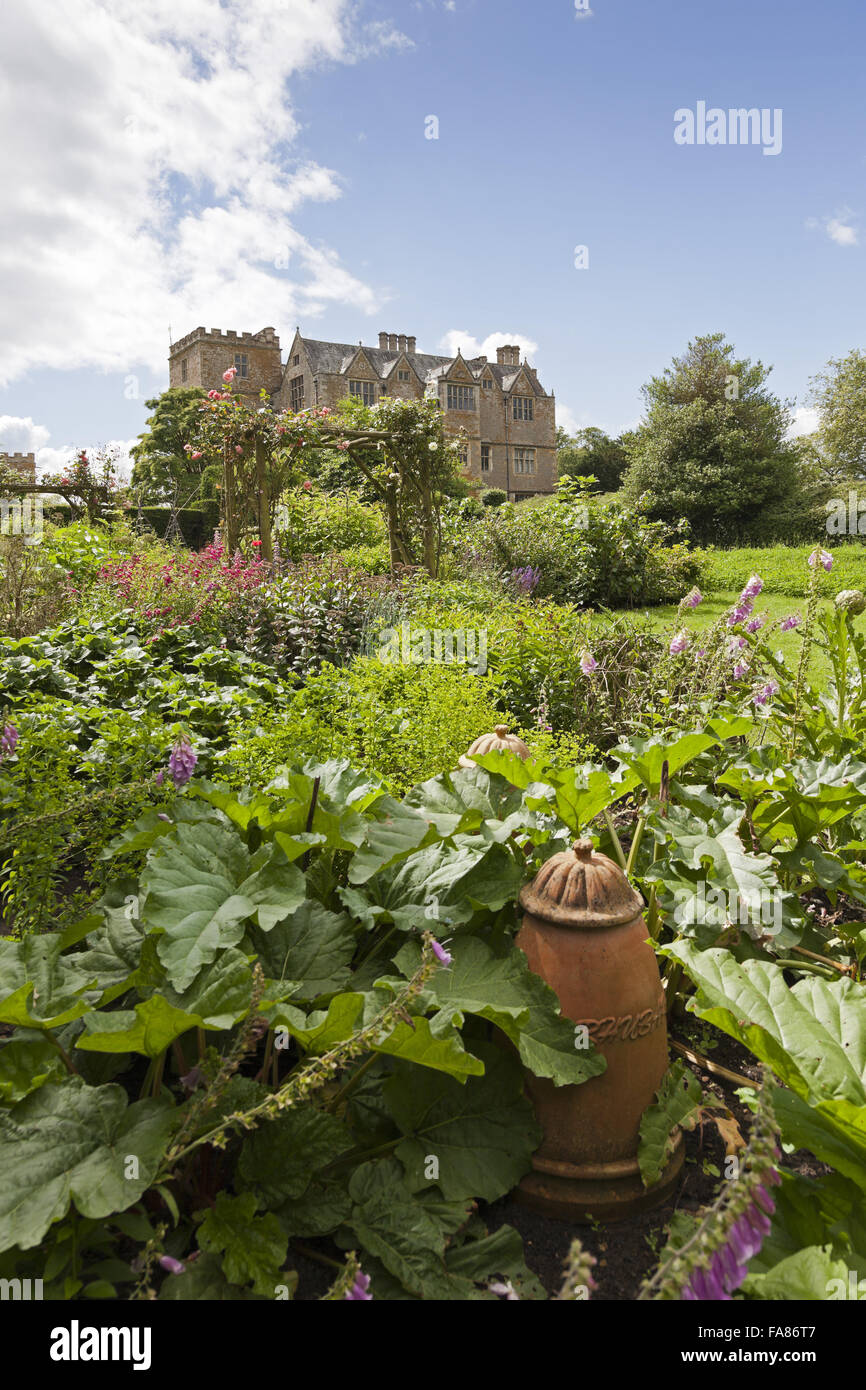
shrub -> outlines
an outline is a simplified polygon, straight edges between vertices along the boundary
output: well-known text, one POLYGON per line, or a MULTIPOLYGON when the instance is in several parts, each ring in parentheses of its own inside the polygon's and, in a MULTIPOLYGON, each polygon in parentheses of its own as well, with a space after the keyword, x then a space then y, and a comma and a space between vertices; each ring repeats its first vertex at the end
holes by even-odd
POLYGON ((375 546, 385 540, 386 531, 380 508, 365 504, 355 492, 347 491, 332 493, 300 488, 284 494, 278 518, 280 551, 284 558, 297 561, 308 555, 321 556, 334 552, 361 546, 375 546))
POLYGON ((649 523, 634 512, 592 501, 567 497, 534 509, 519 509, 508 503, 494 512, 487 521, 484 537, 497 564, 508 573, 529 567, 540 572, 535 594, 562 603, 618 607, 676 602, 700 577, 701 557, 688 549, 685 525, 672 530, 660 523, 649 523))
POLYGON ((480 500, 484 506, 497 508, 507 501, 507 494, 505 490, 497 488, 488 488, 482 492, 480 500))
POLYGON ((386 664, 374 657, 360 657, 342 670, 326 664, 298 690, 278 719, 237 721, 233 747, 220 758, 222 771, 237 784, 273 776, 279 767, 309 758, 344 757, 361 762, 396 789, 405 789, 455 765, 473 739, 493 728, 503 717, 496 684, 487 676, 477 676, 454 664, 386 664))

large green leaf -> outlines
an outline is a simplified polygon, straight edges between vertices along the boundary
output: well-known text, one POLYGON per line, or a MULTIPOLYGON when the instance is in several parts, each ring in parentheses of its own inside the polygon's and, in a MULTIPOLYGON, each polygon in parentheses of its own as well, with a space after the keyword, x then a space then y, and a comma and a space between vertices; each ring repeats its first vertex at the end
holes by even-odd
POLYGON ((276 1216, 272 1213, 256 1216, 256 1196, 252 1193, 244 1193, 236 1197, 220 1191, 214 1205, 207 1210, 198 1231, 198 1242, 202 1251, 221 1254, 223 1272, 230 1283, 240 1286, 252 1284, 253 1291, 264 1297, 274 1297, 276 1286, 286 1282, 280 1271, 286 1257, 288 1241, 276 1216))
POLYGON ((831 1294, 833 1281, 840 1281, 846 1291, 849 1287, 849 1269, 844 1260, 832 1258, 831 1246, 808 1246, 782 1260, 766 1273, 749 1275, 742 1288, 747 1297, 763 1300, 796 1301, 825 1301, 831 1294))
POLYGON ((380 818, 369 822, 363 843, 353 857, 349 871, 349 881, 353 884, 362 884, 388 866, 401 861, 424 845, 432 844, 440 838, 434 825, 419 810, 390 798, 382 798, 375 807, 380 818))
POLYGON ((192 1028, 227 1030, 248 1013, 252 986, 251 970, 245 955, 230 947, 200 972, 191 988, 182 995, 167 986, 137 1004, 133 1010, 101 1011, 84 1015, 85 1031, 75 1045, 85 1051, 108 1052, 138 1052, 150 1057, 157 1056, 179 1037, 192 1028))
MULTIPOLYGON (((501 1029, 517 1048, 522 1061, 536 1075, 552 1079, 556 1085, 580 1083, 606 1070, 605 1058, 592 1047, 577 1050, 574 1024, 561 1016, 556 994, 529 968, 525 954, 513 945, 499 954, 477 937, 460 937, 452 948, 452 961, 447 970, 438 971, 428 984, 424 997, 425 1004, 438 1005, 438 1011, 430 1023, 434 1033, 454 1024, 461 1027, 466 1013, 483 1017, 501 1029)), ((416 942, 408 942, 395 957, 395 963, 408 979, 417 969, 420 962, 420 949, 416 942)))
POLYGON ((321 903, 307 898, 293 914, 265 933, 255 927, 250 930, 250 937, 266 975, 273 979, 301 982, 296 991, 298 997, 310 1000, 343 989, 350 977, 350 965, 356 946, 356 933, 347 914, 330 912, 321 903))
POLYGON ((23 941, 0 939, 0 1022, 27 1027, 51 1028, 65 1024, 87 1012, 99 993, 98 982, 92 972, 78 964, 74 954, 61 954, 65 939, 55 932, 26 937, 23 941))
POLYGON ((814 977, 803 978, 791 989, 780 967, 762 960, 738 961, 723 948, 700 951, 685 939, 662 949, 662 953, 679 959, 699 991, 688 1007, 743 1043, 771 1067, 784 1082, 810 1103, 833 1099, 847 1100, 856 1106, 866 1105, 866 989, 848 978, 833 983, 814 977))
POLYGON ((395 1150, 407 1174, 407 1184, 412 1191, 437 1184, 448 1201, 459 1201, 477 1196, 492 1202, 512 1189, 530 1166, 530 1157, 542 1137, 530 1105, 523 1095, 523 1071, 518 1059, 489 1044, 473 1044, 485 1063, 486 1075, 469 1079, 465 1086, 439 1073, 402 1065, 384 1087, 386 1105, 405 1137, 395 1150), (426 1177, 430 1156, 438 1161, 438 1178, 426 1177))
POLYGON ((680 1062, 676 1062, 666 1073, 656 1094, 656 1099, 641 1116, 638 1158, 643 1184, 648 1187, 657 1182, 674 1147, 673 1134, 677 1126, 692 1128, 702 1100, 702 1088, 696 1076, 680 1062))
POLYGON ((40 1032, 20 1029, 12 1039, 0 1045, 0 1104, 13 1105, 52 1079, 60 1079, 66 1072, 57 1048, 40 1032))
POLYGON ((238 1163, 238 1171, 243 1187, 252 1189, 259 1197, 263 1206, 274 1207, 289 1199, 299 1198, 307 1189, 316 1173, 353 1146, 351 1133, 342 1121, 310 1105, 290 1110, 248 1135, 244 1140, 238 1163))
POLYGON ((129 1105, 124 1090, 115 1084, 91 1088, 75 1076, 58 1083, 48 1083, 0 1117, 0 1250, 16 1245, 26 1250, 39 1242, 53 1222, 64 1217, 72 1200, 81 1214, 98 1220, 131 1207, 152 1183, 178 1114, 170 1104, 148 1099, 129 1105))
MULTIPOLYGON (((465 1222, 471 1210, 470 1204, 460 1201, 431 1208, 423 1201, 413 1196, 402 1181, 399 1165, 392 1161, 365 1164, 352 1175, 349 1188, 353 1204, 348 1223, 358 1244, 378 1259, 410 1294, 427 1301, 475 1299, 479 1295, 471 1279, 449 1273, 444 1260, 447 1235, 465 1222)), ((375 1277, 370 1290, 376 1296, 375 1277)))
POLYGON ((253 920, 265 931, 295 910, 304 900, 304 879, 298 868, 286 862, 281 850, 266 845, 253 859, 235 830, 208 822, 193 826, 179 826, 175 839, 162 841, 151 857, 141 879, 146 896, 141 910, 146 926, 163 933, 159 942, 159 956, 175 989, 185 990, 204 965, 213 960, 220 949, 240 943, 246 921, 253 920))

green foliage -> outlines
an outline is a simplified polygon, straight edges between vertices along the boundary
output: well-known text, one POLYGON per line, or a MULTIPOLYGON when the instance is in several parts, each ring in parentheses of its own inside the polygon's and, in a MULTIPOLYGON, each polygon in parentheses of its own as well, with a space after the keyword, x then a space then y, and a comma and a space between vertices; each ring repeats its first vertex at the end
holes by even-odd
POLYGON ((780 513, 796 507, 800 495, 799 446, 786 441, 790 418, 787 407, 765 388, 769 372, 762 363, 738 358, 721 333, 697 338, 662 376, 652 378, 643 389, 647 415, 630 446, 630 465, 623 482, 625 496, 650 517, 671 524, 685 518, 699 542, 736 538, 745 526, 760 513, 780 513))
POLYGON ((557 429, 557 462, 559 475, 572 478, 593 478, 598 486, 598 490, 607 493, 616 492, 621 485, 629 460, 624 438, 611 438, 602 430, 596 427, 585 427, 570 437, 564 429, 557 429))
POLYGON ((829 471, 861 480, 866 472, 866 354, 855 348, 843 359, 830 359, 824 371, 812 379, 811 403, 818 409, 819 422, 817 436, 823 461, 829 471))
POLYGON ((351 548, 379 546, 385 539, 386 531, 381 509, 363 503, 357 493, 346 490, 340 493, 314 491, 301 488, 284 494, 279 519, 279 543, 283 558, 298 562, 306 556, 321 556, 351 548))
POLYGON ((130 452, 134 462, 131 485, 133 493, 146 500, 177 496, 178 503, 185 503, 200 490, 207 459, 191 459, 191 449, 199 424, 201 402, 206 399, 205 389, 197 387, 174 387, 145 402, 146 408, 153 412, 147 419, 146 428, 130 452))
POLYGON ((46 1236, 75 1253, 48 1260, 46 1298, 121 1294, 135 1249, 141 1288, 171 1299, 273 1298, 296 1283, 288 1246, 293 1236, 330 1236, 336 1248, 359 1250, 375 1298, 492 1298, 489 1282, 507 1276, 526 1297, 543 1296, 509 1227, 490 1236, 473 1205, 503 1197, 525 1172, 540 1134, 524 1095, 521 1061, 483 1038, 473 1018, 502 1026, 526 1066, 559 1084, 579 1084, 605 1066, 592 1050, 575 1055, 572 1024, 561 1018, 555 996, 533 975, 499 923, 556 826, 530 810, 510 784, 479 769, 438 780, 402 803, 344 761, 289 770, 262 791, 232 792, 203 782, 122 833, 107 854, 115 862, 138 845, 148 856, 139 880, 121 879, 73 929, 0 945, 0 1017, 12 1030, 0 1043, 0 1268, 4 1277, 30 1277, 46 1236), (423 927, 431 890, 456 907, 453 976, 439 967, 423 927), (130 1052, 149 1060, 138 1100, 112 1079, 130 1052), (165 1248, 183 1266, 194 1243, 202 1254, 179 1273, 164 1274, 156 1262, 165 1248), (219 1155, 216 1191, 211 1185, 213 1155, 219 1155), (166 1214, 153 1226, 144 1212, 166 1214))
POLYGON ((324 662, 277 716, 235 723, 233 747, 220 759, 221 771, 234 781, 274 775, 280 766, 307 757, 343 756, 365 766, 400 790, 455 764, 473 740, 502 720, 497 687, 485 676, 471 674, 457 664, 386 664, 374 658, 360 657, 342 670, 324 662))
POLYGON ((529 566, 541 572, 535 594, 562 603, 616 607, 654 604, 678 599, 700 576, 700 558, 688 550, 682 525, 674 538, 663 524, 649 523, 635 513, 592 500, 562 483, 557 500, 529 511, 507 503, 492 514, 480 540, 488 546, 496 564, 507 572, 529 566))

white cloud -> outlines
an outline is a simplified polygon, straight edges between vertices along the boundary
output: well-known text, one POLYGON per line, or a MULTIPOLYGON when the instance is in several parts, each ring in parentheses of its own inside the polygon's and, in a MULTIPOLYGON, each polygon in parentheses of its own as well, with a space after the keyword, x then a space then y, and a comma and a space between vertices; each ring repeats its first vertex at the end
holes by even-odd
POLYGON ((818 426, 819 420, 818 411, 810 407, 801 406, 796 408, 793 413, 792 423, 788 431, 788 437, 792 439, 814 433, 818 426))
POLYGON ((826 227, 828 236, 838 245, 849 246, 858 244, 858 230, 847 222, 837 218, 827 220, 826 227))
POLYGON ((9 415, 0 415, 0 453, 29 453, 34 452, 46 444, 50 436, 49 430, 44 426, 36 424, 31 417, 17 417, 9 415))
POLYGON ((493 332, 481 341, 465 330, 450 330, 440 339, 439 348, 443 354, 456 355, 458 348, 467 359, 484 355, 492 361, 496 361, 496 348, 501 345, 512 344, 519 344, 521 349, 521 357, 532 359, 538 348, 537 342, 519 333, 493 332))
POLYGON ((822 228, 833 242, 841 246, 854 246, 859 244, 859 232, 856 226, 852 225, 856 215, 849 208, 844 208, 833 217, 817 218, 813 217, 806 220, 806 226, 811 229, 822 228))
POLYGON ((15 78, 0 87, 0 386, 36 367, 90 366, 112 372, 139 363, 164 371, 167 324, 177 337, 201 322, 248 330, 314 316, 333 300, 372 312, 378 295, 342 265, 335 252, 305 238, 293 224, 302 203, 339 198, 341 181, 333 170, 308 162, 297 165, 287 153, 300 128, 285 86, 294 73, 326 63, 354 63, 373 53, 403 48, 410 40, 382 22, 362 28, 350 0, 77 0, 72 17, 66 0, 6 0, 3 10, 3 66, 15 78))

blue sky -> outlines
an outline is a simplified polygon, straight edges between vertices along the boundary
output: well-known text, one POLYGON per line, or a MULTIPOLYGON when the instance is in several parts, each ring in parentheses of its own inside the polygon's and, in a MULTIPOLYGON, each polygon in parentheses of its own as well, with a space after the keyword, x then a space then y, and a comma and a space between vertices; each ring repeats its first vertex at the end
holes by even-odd
POLYGON ((166 385, 165 345, 197 324, 255 330, 272 322, 287 345, 296 321, 311 336, 375 342, 379 329, 415 334, 424 351, 461 343, 467 351, 519 339, 569 425, 599 424, 613 433, 638 421, 641 385, 698 333, 723 330, 741 352, 773 365, 773 388, 804 406, 809 379, 826 361, 864 343, 865 6, 852 0, 730 0, 710 6, 690 0, 591 0, 593 14, 577 13, 573 0, 369 0, 187 0, 182 8, 163 0, 80 0, 78 33, 58 37, 51 0, 34 17, 26 0, 12 0, 8 63, 0 85, 0 126, 11 122, 21 95, 43 97, 23 152, 3 140, 4 186, 14 188, 0 249, 0 447, 37 447, 46 467, 68 447, 132 439, 144 425, 144 398, 166 385), (681 145, 674 142, 674 112, 697 104, 782 110, 782 152, 766 156, 759 145, 681 145), (577 245, 588 247, 588 268, 574 268, 577 245), (438 119, 438 139, 425 139, 431 115, 438 119))

